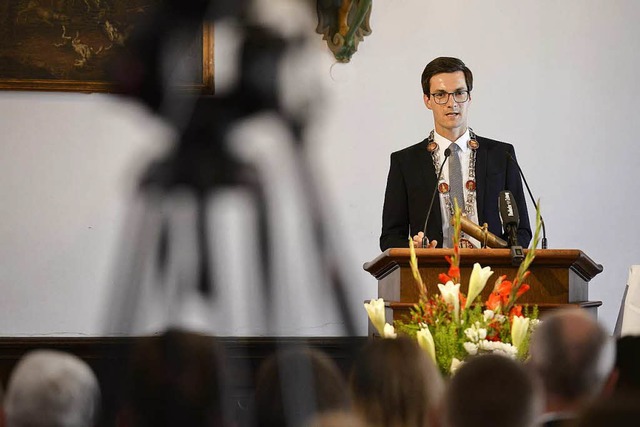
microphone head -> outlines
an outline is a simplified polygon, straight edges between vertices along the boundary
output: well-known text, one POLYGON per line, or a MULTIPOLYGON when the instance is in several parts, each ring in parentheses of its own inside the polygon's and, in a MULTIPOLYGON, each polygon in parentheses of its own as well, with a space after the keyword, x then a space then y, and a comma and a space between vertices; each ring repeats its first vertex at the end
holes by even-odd
POLYGON ((450 148, 446 148, 444 152, 444 154, 445 158, 449 157, 451 153, 451 149, 450 148))
POLYGON ((500 192, 499 197, 499 208, 500 216, 503 226, 514 225, 517 227, 519 223, 519 214, 518 209, 513 195, 510 191, 506 190, 500 192))

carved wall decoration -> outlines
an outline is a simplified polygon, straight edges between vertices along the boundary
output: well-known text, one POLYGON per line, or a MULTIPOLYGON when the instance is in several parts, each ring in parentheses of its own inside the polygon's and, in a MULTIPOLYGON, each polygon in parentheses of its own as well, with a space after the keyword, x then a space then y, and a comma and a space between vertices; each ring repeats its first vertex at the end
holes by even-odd
POLYGON ((315 32, 323 35, 323 40, 326 40, 329 48, 333 53, 337 61, 345 63, 350 61, 352 56, 357 50, 359 43, 372 32, 369 22, 372 8, 372 0, 317 0, 318 25, 315 32))

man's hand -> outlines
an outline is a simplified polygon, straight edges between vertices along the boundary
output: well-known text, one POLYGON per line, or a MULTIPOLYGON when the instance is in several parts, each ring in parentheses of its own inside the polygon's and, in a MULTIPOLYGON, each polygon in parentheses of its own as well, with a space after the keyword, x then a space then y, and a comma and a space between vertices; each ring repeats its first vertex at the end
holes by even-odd
MULTIPOLYGON (((418 234, 413 236, 414 246, 417 248, 423 248, 423 238, 425 237, 423 232, 419 232, 418 234)), ((433 240, 429 242, 428 246, 425 247, 429 248, 435 248, 437 244, 437 240, 433 240)), ((428 237, 427 240, 428 242, 428 237)))

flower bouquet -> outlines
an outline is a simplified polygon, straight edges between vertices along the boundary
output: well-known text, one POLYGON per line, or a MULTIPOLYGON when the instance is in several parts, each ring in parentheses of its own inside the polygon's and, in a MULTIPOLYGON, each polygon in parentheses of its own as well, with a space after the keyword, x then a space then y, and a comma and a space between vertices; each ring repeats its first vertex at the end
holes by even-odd
POLYGON ((443 373, 452 374, 467 357, 484 353, 499 353, 522 360, 527 359, 530 334, 537 323, 538 311, 536 306, 530 308, 516 304, 520 296, 529 290, 529 285, 525 283, 529 273, 528 269, 535 256, 535 249, 539 241, 540 223, 540 213, 538 209, 535 233, 531 246, 514 279, 508 281, 505 275, 498 277, 493 284, 493 289, 486 301, 481 301, 479 296, 493 273, 490 267, 481 267, 478 263, 474 264, 469 283, 467 295, 460 292, 460 254, 459 250, 460 228, 460 209, 456 206, 453 222, 454 230, 453 255, 445 257, 450 266, 448 272, 439 274, 439 295, 429 295, 420 275, 412 239, 410 239, 411 257, 410 263, 413 275, 419 290, 419 300, 402 320, 396 321, 393 326, 384 320, 384 302, 381 298, 364 304, 370 319, 383 338, 395 338, 398 333, 414 337, 418 343, 433 359, 443 373))

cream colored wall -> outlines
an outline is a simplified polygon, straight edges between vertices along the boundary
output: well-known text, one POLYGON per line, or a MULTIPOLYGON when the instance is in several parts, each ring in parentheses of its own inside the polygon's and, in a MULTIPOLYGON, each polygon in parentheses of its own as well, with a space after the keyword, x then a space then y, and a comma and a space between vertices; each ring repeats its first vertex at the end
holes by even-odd
MULTIPOLYGON (((635 23, 640 7, 635 0, 451 1, 400 0, 375 2, 372 20, 373 34, 365 39, 350 65, 336 65, 330 77, 328 54, 319 65, 321 82, 326 88, 324 113, 311 133, 311 156, 327 200, 326 205, 349 281, 351 305, 358 315, 358 332, 366 333, 366 318, 360 302, 376 295, 375 281, 361 270, 361 264, 377 255, 380 215, 390 152, 420 141, 432 127, 431 118, 422 103, 418 80, 425 63, 442 54, 461 57, 476 75, 469 123, 478 134, 513 143, 535 195, 540 198, 551 248, 580 248, 606 268, 591 284, 591 299, 604 301, 600 316, 609 328, 613 328, 629 266, 640 259, 634 217, 640 206, 640 148, 635 141, 640 132, 636 102, 640 94, 636 75, 639 64, 640 30, 635 23)), ((134 104, 103 95, 1 92, 0 101, 0 335, 100 335, 105 332, 102 323, 125 211, 131 198, 133 182, 143 164, 164 148, 173 133, 134 104)), ((281 320, 276 331, 263 328, 255 319, 238 316, 226 325, 214 319, 212 331, 225 335, 281 334, 286 335, 338 335, 342 330, 336 312, 317 307, 327 293, 321 281, 288 284, 286 289, 305 301, 299 311, 281 320)), ((304 210, 296 201, 280 200, 282 215, 290 215, 279 230, 289 238, 283 245, 296 251, 295 233, 305 238, 304 210)), ((242 195, 222 204, 228 208, 218 218, 229 246, 245 230, 234 213, 246 210, 242 195)), ((232 306, 235 313, 261 306, 261 298, 247 286, 232 287, 227 297, 235 301, 246 291, 242 304, 232 306)), ((274 186, 294 186, 286 181, 293 173, 290 165, 267 179, 274 186)), ((217 34, 217 62, 222 63, 228 42, 226 33, 217 34)), ((264 152, 261 160, 276 169, 283 163, 264 152)), ((261 133, 250 128, 237 137, 245 141, 261 133)), ((234 283, 253 283, 251 278, 239 278, 228 272, 234 283)), ((271 139, 283 131, 270 121, 271 139)), ((226 66, 220 65, 217 76, 222 83, 226 66)), ((293 260, 302 265, 311 261, 301 256, 293 260)), ((288 271, 282 277, 292 277, 301 271, 288 271)), ((225 307, 215 306, 209 308, 222 312, 225 307)), ((260 148, 247 146, 255 154, 260 148)))

